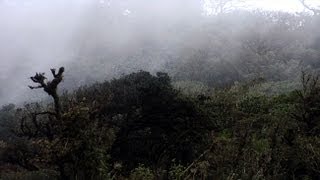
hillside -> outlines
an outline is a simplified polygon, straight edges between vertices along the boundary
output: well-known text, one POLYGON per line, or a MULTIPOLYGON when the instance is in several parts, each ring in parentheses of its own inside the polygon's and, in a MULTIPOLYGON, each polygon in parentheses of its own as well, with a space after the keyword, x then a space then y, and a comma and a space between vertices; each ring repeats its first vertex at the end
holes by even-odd
POLYGON ((67 0, 0 0, 0 180, 178 180, 210 180, 214 179, 239 180, 289 179, 320 180, 320 0, 152 0, 67 0))
POLYGON ((56 178, 73 179, 77 177, 83 179, 181 179, 191 179, 195 177, 207 179, 223 178, 239 179, 256 179, 308 178, 315 179, 319 176, 320 146, 319 142, 320 86, 316 75, 304 74, 301 81, 302 89, 276 95, 268 95, 251 90, 259 86, 259 82, 250 82, 220 90, 211 90, 204 94, 193 93, 188 95, 174 88, 168 75, 164 73, 151 74, 142 71, 109 81, 80 88, 74 92, 61 95, 62 115, 58 120, 54 113, 53 104, 40 103, 32 103, 17 109, 12 105, 2 107, 0 115, 3 123, 1 139, 1 179, 9 179, 22 177, 54 179, 56 178))

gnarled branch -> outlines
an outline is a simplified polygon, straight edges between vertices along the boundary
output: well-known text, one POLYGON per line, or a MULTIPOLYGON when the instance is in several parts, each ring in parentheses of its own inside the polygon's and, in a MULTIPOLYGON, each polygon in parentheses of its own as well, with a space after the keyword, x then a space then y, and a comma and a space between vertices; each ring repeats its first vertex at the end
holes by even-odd
POLYGON ((36 75, 30 78, 34 83, 38 83, 40 85, 36 86, 29 86, 30 89, 36 89, 43 88, 45 92, 49 95, 54 99, 54 103, 55 107, 56 118, 59 119, 61 118, 61 106, 58 93, 57 92, 58 85, 60 84, 63 79, 64 67, 60 67, 58 72, 57 74, 55 69, 51 69, 51 72, 54 78, 52 81, 45 82, 45 81, 47 78, 45 77, 45 73, 36 73, 36 75))
POLYGON ((315 8, 313 8, 305 2, 307 1, 305 0, 299 0, 304 7, 304 8, 308 9, 308 10, 313 12, 314 15, 320 15, 320 10, 315 8))

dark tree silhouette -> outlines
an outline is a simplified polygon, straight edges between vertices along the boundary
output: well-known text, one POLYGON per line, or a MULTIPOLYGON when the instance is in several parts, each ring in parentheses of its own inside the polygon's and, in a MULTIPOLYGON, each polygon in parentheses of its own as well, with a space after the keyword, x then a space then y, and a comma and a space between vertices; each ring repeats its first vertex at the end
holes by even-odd
POLYGON ((43 88, 45 92, 49 95, 54 99, 54 103, 55 107, 56 118, 59 119, 61 118, 61 105, 58 93, 57 94, 57 90, 58 86, 63 79, 64 67, 60 67, 60 68, 57 74, 56 71, 56 69, 51 69, 52 74, 54 78, 52 81, 48 81, 46 82, 44 81, 48 78, 45 77, 45 73, 36 73, 36 75, 30 78, 34 83, 38 83, 40 85, 38 86, 29 86, 30 89, 34 89, 43 88))

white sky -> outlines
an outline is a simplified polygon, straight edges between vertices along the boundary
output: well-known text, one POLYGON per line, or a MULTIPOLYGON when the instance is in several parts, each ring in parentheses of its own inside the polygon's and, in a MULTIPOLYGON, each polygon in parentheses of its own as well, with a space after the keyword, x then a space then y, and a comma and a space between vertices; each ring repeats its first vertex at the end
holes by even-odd
MULTIPOLYGON (((241 0, 245 2, 240 5, 246 8, 250 7, 250 9, 252 8, 275 11, 297 12, 301 12, 305 10, 305 8, 304 8, 299 0, 241 0)), ((320 0, 306 0, 306 3, 312 7, 320 7, 320 0)), ((204 0, 205 4, 205 9, 206 9, 208 14, 209 14, 213 13, 211 8, 210 7, 211 2, 216 0, 204 0)), ((232 4, 235 5, 235 4, 236 3, 232 4)))
MULTIPOLYGON (((303 11, 304 9, 304 8, 299 1, 300 0, 252 0, 250 1, 254 1, 255 5, 258 7, 269 10, 274 10, 291 11, 303 11)), ((306 0, 306 3, 311 6, 319 6, 320 4, 320 0, 306 0)))
POLYGON ((299 11, 303 10, 303 8, 301 4, 298 0, 259 0, 254 2, 255 6, 256 6, 259 8, 270 10, 275 10, 275 11, 279 10, 288 11, 299 11))

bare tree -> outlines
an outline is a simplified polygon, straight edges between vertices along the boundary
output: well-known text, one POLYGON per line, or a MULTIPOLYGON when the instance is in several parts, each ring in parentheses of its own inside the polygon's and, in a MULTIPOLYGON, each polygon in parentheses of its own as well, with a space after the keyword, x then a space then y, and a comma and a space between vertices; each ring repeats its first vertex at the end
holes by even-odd
POLYGON ((320 15, 320 10, 309 5, 306 1, 307 0, 299 0, 304 7, 305 8, 310 11, 312 11, 314 15, 320 15))
POLYGON ((52 81, 44 81, 48 78, 45 77, 45 73, 36 73, 36 75, 30 78, 34 83, 38 83, 40 85, 36 86, 29 86, 30 89, 36 89, 43 88, 45 92, 49 95, 54 99, 54 103, 55 107, 56 118, 59 119, 61 118, 61 105, 58 93, 57 94, 57 90, 58 86, 63 79, 64 67, 60 67, 60 68, 57 74, 55 69, 51 69, 51 72, 54 78, 52 81))
POLYGON ((235 8, 240 6, 242 5, 240 4, 245 2, 245 0, 208 0, 206 3, 208 8, 211 9, 212 12, 210 13, 217 14, 221 14, 226 13, 235 8))

